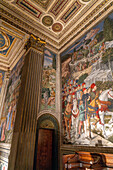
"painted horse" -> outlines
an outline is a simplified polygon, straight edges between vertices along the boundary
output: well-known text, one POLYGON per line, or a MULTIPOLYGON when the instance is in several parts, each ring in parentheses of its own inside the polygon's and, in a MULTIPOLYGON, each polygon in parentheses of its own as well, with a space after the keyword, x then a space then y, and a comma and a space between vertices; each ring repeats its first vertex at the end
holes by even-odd
POLYGON ((105 130, 105 124, 104 119, 105 113, 107 115, 111 115, 111 119, 109 123, 112 123, 113 121, 113 100, 112 102, 113 98, 113 91, 110 89, 103 91, 99 97, 99 101, 101 105, 101 109, 99 109, 99 113, 102 124, 103 122, 103 127, 102 132, 105 138, 107 138, 107 136, 105 130), (109 106, 111 106, 112 111, 109 110, 109 106), (111 101, 108 100, 111 99, 111 101))

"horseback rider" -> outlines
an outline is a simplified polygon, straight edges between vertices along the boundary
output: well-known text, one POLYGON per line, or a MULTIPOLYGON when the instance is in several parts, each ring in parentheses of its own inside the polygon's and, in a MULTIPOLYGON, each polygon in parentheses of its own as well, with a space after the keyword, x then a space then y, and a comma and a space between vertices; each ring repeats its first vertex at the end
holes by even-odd
MULTIPOLYGON (((100 124, 102 124, 100 118, 99 114, 99 110, 101 107, 101 103, 99 101, 99 96, 101 92, 102 91, 98 91, 97 88, 96 84, 94 83, 92 83, 90 87, 91 87, 92 90, 90 94, 91 98, 91 103, 89 104, 94 103, 95 107, 96 108, 92 108, 92 109, 96 110, 94 112, 95 117, 96 115, 96 119, 95 126, 98 121, 99 121, 100 124)), ((91 106, 92 105, 87 106, 91 109, 91 106)))

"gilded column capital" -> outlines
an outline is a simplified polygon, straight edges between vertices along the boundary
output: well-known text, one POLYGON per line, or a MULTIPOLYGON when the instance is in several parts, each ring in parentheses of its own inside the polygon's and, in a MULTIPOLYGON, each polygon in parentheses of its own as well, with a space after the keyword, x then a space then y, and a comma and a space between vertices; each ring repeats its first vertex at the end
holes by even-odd
POLYGON ((31 34, 30 38, 28 40, 25 45, 25 49, 27 50, 31 47, 37 49, 39 51, 43 52, 43 50, 45 46, 46 42, 38 37, 35 36, 31 34))

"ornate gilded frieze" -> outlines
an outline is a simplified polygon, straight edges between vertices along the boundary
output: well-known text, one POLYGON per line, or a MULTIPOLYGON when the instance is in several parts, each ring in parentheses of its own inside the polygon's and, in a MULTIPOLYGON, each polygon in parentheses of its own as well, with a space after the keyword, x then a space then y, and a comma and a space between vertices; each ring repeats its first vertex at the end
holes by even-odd
POLYGON ((43 52, 44 47, 46 43, 45 41, 40 39, 39 37, 35 37, 35 36, 31 34, 31 35, 25 46, 26 51, 27 50, 31 47, 43 52))

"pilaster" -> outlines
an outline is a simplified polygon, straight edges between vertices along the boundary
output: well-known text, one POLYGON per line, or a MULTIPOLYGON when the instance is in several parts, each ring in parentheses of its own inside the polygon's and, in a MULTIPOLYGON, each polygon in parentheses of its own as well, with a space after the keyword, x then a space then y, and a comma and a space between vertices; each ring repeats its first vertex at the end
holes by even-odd
POLYGON ((20 92, 19 99, 17 107, 17 113, 15 123, 11 148, 11 151, 9 159, 9 165, 8 169, 11 170, 29 170, 33 169, 34 156, 35 144, 36 133, 37 121, 37 115, 39 110, 40 94, 41 76, 42 72, 43 60, 43 54, 45 42, 39 38, 32 35, 31 36, 25 46, 26 50, 25 58, 24 63, 22 75, 21 87, 20 92))

